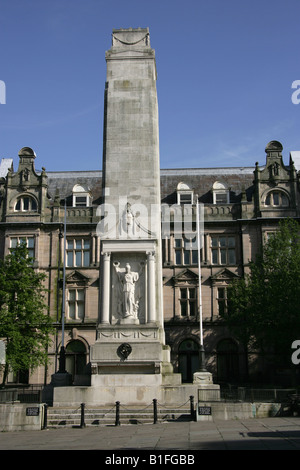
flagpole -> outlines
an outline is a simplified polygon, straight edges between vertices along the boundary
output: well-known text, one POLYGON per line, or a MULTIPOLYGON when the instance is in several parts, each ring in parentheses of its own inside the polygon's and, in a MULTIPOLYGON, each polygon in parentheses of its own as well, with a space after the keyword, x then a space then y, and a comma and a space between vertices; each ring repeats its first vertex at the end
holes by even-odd
POLYGON ((199 358, 200 366, 199 371, 206 371, 205 358, 205 353, 203 339, 203 329, 202 306, 202 287, 201 283, 202 278, 201 271, 201 245, 200 222, 200 216, 199 209, 198 194, 196 197, 196 220, 197 238, 198 260, 198 303, 199 319, 200 339, 199 358))
POLYGON ((65 316, 65 298, 66 264, 66 200, 65 198, 64 213, 64 246, 63 251, 64 249, 63 258, 63 278, 62 301, 62 316, 61 320, 62 336, 60 353, 59 364, 59 372, 64 373, 66 372, 65 367, 65 357, 64 338, 65 316))

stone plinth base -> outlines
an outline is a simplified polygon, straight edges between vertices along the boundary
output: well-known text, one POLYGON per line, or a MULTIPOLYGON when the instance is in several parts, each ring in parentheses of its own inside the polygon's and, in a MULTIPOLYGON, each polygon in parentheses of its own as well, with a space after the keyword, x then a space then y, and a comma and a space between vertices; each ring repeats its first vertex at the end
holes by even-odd
POLYGON ((161 406, 181 406, 189 401, 190 396, 194 396, 196 402, 197 392, 197 386, 192 384, 174 385, 166 385, 158 382, 163 382, 163 377, 159 379, 148 376, 148 383, 143 383, 145 376, 138 377, 135 375, 130 377, 128 376, 123 384, 120 381, 120 377, 114 378, 102 377, 103 385, 88 386, 58 387, 54 388, 54 393, 53 406, 80 406, 81 403, 85 403, 87 407, 98 406, 114 406, 117 400, 122 405, 146 406, 152 403, 153 399, 157 399, 161 406), (129 381, 136 381, 135 385, 129 385, 129 381), (115 380, 115 386, 111 385, 115 380), (158 383, 155 383, 156 379, 158 383))
POLYGON ((155 324, 150 325, 148 324, 140 325, 132 323, 127 323, 124 318, 124 323, 115 325, 99 325, 97 330, 98 336, 97 341, 92 345, 90 354, 92 371, 92 386, 95 377, 105 375, 136 375, 144 376, 164 373, 166 369, 171 369, 169 348, 163 344, 163 333, 160 327, 155 324))
POLYGON ((220 387, 218 384, 214 384, 213 381, 212 374, 206 371, 196 371, 193 376, 193 382, 197 387, 198 392, 197 397, 197 401, 201 403, 201 402, 209 400, 210 401, 220 401, 220 387))

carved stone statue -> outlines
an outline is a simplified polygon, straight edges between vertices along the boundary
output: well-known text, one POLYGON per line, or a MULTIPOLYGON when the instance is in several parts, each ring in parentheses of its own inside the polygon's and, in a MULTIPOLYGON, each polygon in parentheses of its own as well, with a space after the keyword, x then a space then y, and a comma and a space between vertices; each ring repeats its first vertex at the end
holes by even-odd
POLYGON ((122 310, 123 318, 131 317, 136 318, 138 317, 138 312, 139 302, 135 298, 135 285, 139 278, 139 273, 131 271, 131 267, 128 262, 125 267, 125 272, 121 272, 119 268, 119 262, 114 263, 119 279, 122 285, 122 291, 123 295, 122 304, 122 310))

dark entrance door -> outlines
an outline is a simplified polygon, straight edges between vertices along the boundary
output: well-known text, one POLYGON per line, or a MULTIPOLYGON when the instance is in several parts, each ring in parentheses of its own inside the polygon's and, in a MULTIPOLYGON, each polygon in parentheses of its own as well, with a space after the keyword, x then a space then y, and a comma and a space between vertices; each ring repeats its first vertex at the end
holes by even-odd
POLYGON ((199 367, 199 350, 198 345, 194 340, 188 339, 182 342, 179 347, 179 358, 178 356, 179 364, 179 371, 182 375, 182 382, 193 382, 193 376, 194 372, 196 372, 199 367))
POLYGON ((217 347, 217 372, 218 380, 223 381, 234 381, 238 376, 239 370, 239 366, 238 349, 236 343, 230 339, 225 339, 220 341, 217 347))

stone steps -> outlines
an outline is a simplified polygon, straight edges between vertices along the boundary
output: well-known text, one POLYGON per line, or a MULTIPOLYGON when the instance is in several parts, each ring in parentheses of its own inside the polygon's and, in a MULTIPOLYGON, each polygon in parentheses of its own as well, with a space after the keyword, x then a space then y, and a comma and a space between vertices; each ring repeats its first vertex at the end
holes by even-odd
MULTIPOLYGON (((60 407, 48 407, 47 412, 47 427, 51 428, 52 427, 79 427, 81 424, 81 407, 76 408, 60 407)), ((111 408, 105 408, 101 407, 97 408, 91 408, 85 407, 84 412, 84 422, 85 426, 95 426, 100 425, 113 426, 116 422, 116 408, 115 406, 111 408)), ((120 424, 154 424, 154 414, 152 406, 142 409, 126 407, 120 406, 119 418, 120 424)), ((191 420, 190 408, 185 407, 176 409, 168 408, 157 409, 157 422, 176 421, 191 420)))

